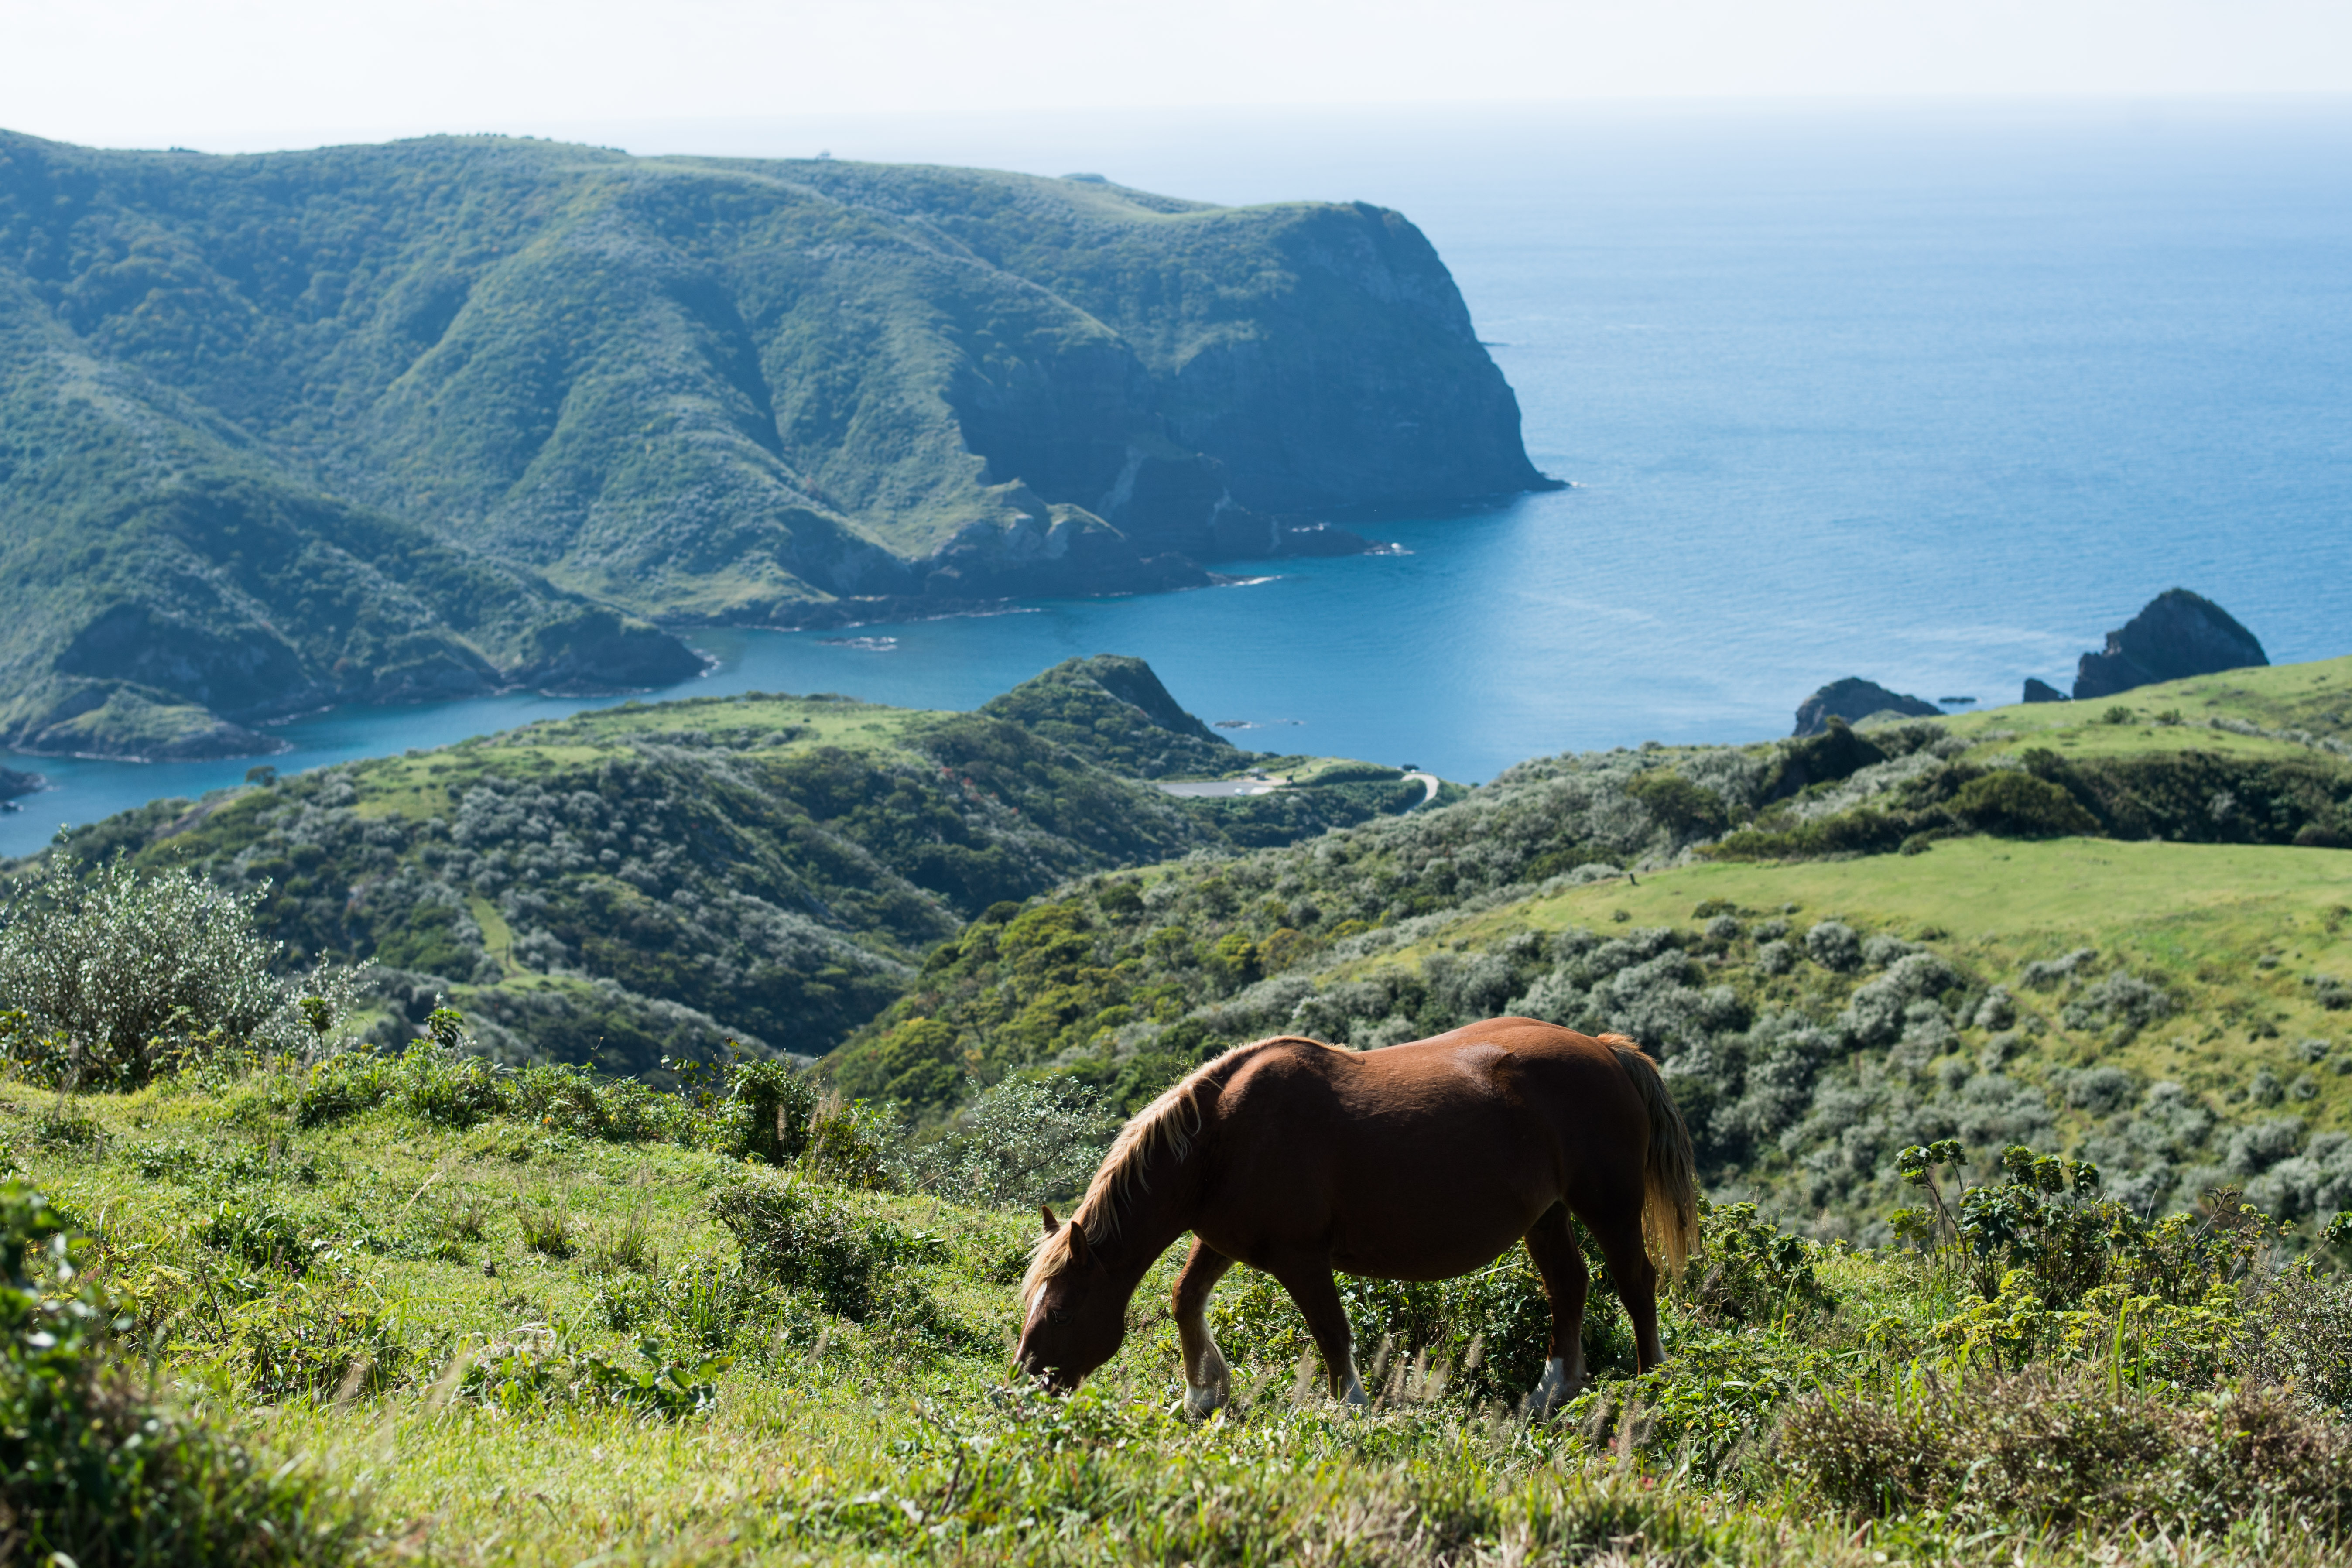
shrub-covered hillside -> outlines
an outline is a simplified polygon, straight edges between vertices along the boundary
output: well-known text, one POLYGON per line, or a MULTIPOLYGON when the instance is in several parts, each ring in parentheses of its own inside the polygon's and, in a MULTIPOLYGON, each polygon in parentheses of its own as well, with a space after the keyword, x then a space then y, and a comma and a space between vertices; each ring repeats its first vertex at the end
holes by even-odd
POLYGON ((164 800, 76 833, 65 849, 87 861, 127 852, 138 867, 192 867, 231 889, 259 892, 263 932, 286 943, 286 963, 373 960, 386 1042, 406 1039, 445 993, 467 1008, 502 1060, 567 1060, 658 1077, 663 1055, 715 1056, 730 1037, 753 1052, 821 1053, 897 996, 926 952, 992 906, 1037 894, 1076 875, 1244 842, 1278 842, 1420 803, 1418 784, 1346 782, 1283 793, 1280 816, 1255 802, 1177 801, 1131 778, 1148 765, 1212 775, 1265 762, 1218 740, 1176 705, 1140 660, 1071 661, 974 714, 911 712, 839 699, 761 697, 625 706, 412 755, 337 766, 197 801, 164 800))
POLYGON ((896 994, 910 963, 975 912, 1093 867, 1153 859, 1212 841, 1174 803, 1122 782, 1006 722, 823 700, 768 699, 669 704, 542 724, 429 753, 328 769, 204 804, 166 803, 84 832, 70 847, 88 858, 131 846, 142 861, 193 864, 233 886, 273 885, 262 920, 297 963, 321 954, 375 959, 395 1007, 419 1020, 441 990, 459 997, 509 1057, 589 1060, 621 1073, 649 1070, 667 1050, 709 1051, 729 1033, 753 1047, 817 1053, 896 994))
POLYGON ((2319 843, 2295 800, 2340 800, 2350 779, 2328 736, 2237 717, 2238 698, 2292 721, 2352 672, 2343 660, 2149 689, 2120 722, 2105 707, 2004 710, 1967 721, 1851 731, 1765 747, 1625 751, 1525 763, 1454 806, 1333 833, 1295 847, 1094 879, 1019 910, 993 910, 931 956, 906 995, 830 1059, 845 1088, 941 1113, 974 1083, 1034 1069, 1077 1076, 1133 1106, 1190 1064, 1242 1039, 1288 1030, 1372 1047, 1507 1011, 1633 1034, 1663 1058, 1717 1190, 1748 1193, 1824 1235, 1874 1236, 1895 1192, 1887 1161, 1895 1147, 1956 1135, 1976 1149, 2052 1139, 2102 1163, 2116 1191, 2159 1208, 2234 1179, 2286 1218, 2326 1213, 2352 1195, 2352 860, 2319 843), (1805 827, 1893 817, 1911 814, 1884 855, 1830 850, 1805 827), (2008 789, 2040 815, 1965 816, 1934 803, 2000 797, 2008 789))

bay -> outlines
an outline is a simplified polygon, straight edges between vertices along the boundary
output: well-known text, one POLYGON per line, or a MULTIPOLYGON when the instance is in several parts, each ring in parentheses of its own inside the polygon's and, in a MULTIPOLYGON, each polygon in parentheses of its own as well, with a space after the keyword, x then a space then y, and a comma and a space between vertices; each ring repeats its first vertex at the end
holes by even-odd
MULTIPOLYGON (((662 695, 824 689, 910 706, 968 708, 1067 656, 1115 651, 1150 658, 1179 700, 1245 746, 1412 763, 1468 782, 1559 749, 1784 734, 1796 703, 1824 680, 1856 673, 1926 697, 2012 701, 2029 674, 2064 686, 2076 657, 2162 588, 2183 584, 2221 602, 2283 662, 2352 652, 2352 104, 2181 102, 1705 105, 803 121, 554 128, 637 152, 852 156, 1077 173, 1213 201, 1360 198, 1404 210, 1436 243, 1520 400, 1530 456, 1575 487, 1470 514, 1359 524, 1404 554, 1222 568, 1267 580, 1168 596, 1030 604, 1021 613, 825 633, 698 634, 720 668, 662 695)), ((339 710, 280 727, 286 755, 191 765, 7 759, 56 783, 0 818, 0 855, 28 853, 67 822, 236 783, 256 760, 291 769, 437 744, 593 704, 522 693, 456 704, 339 710)))

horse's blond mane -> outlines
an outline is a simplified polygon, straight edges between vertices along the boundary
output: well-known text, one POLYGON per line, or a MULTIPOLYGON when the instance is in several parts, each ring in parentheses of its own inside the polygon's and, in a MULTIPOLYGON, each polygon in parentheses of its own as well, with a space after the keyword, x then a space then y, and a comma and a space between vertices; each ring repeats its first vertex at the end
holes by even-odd
POLYGON ((1176 1163, 1184 1160, 1203 1124, 1199 1091, 1230 1069, 1238 1058, 1290 1037, 1278 1037, 1234 1047, 1192 1071, 1127 1122, 1114 1141, 1079 1203, 1057 1230, 1039 1237, 1020 1288, 1024 1309, 1045 1282, 1069 1268, 1069 1232, 1083 1225, 1091 1244, 1118 1234, 1121 1206, 1137 1188, 1149 1189, 1148 1169, 1156 1154, 1164 1149, 1176 1163))

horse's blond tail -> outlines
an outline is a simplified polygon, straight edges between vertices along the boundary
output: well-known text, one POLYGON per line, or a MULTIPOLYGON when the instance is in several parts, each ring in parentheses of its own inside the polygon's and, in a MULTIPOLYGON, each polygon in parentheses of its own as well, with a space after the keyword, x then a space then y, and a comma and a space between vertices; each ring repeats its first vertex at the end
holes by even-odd
POLYGON ((1645 1247, 1670 1279, 1679 1275, 1697 1238, 1696 1197, 1694 1149, 1686 1125, 1652 1058, 1633 1039, 1606 1034, 1599 1038, 1610 1047, 1643 1101, 1651 1130, 1644 1164, 1645 1196, 1643 1219, 1645 1247))

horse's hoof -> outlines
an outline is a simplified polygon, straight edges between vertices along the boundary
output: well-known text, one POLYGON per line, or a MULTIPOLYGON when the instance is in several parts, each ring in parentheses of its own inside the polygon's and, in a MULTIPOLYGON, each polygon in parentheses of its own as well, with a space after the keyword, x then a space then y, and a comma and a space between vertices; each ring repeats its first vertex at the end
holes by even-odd
POLYGON ((1523 1404, 1523 1411, 1530 1423, 1542 1423, 1576 1397, 1591 1382, 1591 1378, 1569 1374, 1563 1361, 1556 1359, 1549 1363, 1542 1377, 1523 1404))
POLYGON ((1180 1410, 1185 1419, 1194 1422, 1205 1421, 1220 1408, 1222 1402, 1219 1389, 1214 1385, 1188 1385, 1180 1410))

